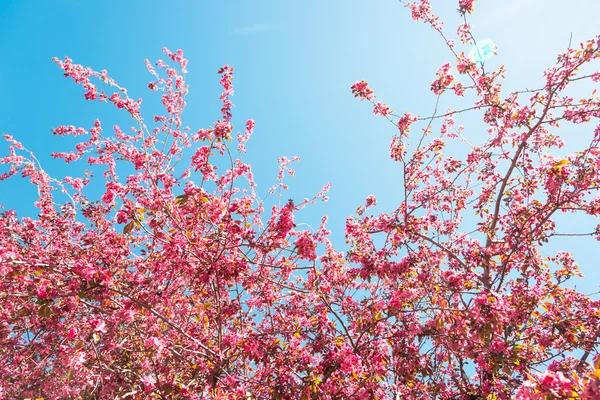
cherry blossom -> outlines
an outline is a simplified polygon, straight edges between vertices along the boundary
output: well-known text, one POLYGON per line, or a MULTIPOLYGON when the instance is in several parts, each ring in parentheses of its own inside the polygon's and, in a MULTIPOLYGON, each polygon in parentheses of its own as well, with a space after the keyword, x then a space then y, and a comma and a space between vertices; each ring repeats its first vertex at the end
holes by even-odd
MULTIPOLYGON (((600 301, 570 285, 581 276, 576 256, 548 245, 558 235, 586 235, 600 239, 596 218, 600 213, 600 110, 595 88, 599 73, 581 73, 600 57, 600 38, 594 38, 558 55, 556 64, 541 72, 543 86, 510 93, 503 89, 504 65, 490 71, 457 51, 428 0, 404 3, 413 19, 427 24, 445 39, 450 57, 431 78, 434 98, 462 96, 471 106, 421 117, 408 110, 397 116, 362 79, 351 85, 352 95, 369 103, 372 111, 390 122, 390 154, 401 175, 389 185, 399 184, 402 194, 391 209, 381 210, 383 193, 368 196, 344 224, 345 245, 333 244, 325 215, 314 228, 303 221, 301 210, 326 199, 331 183, 304 199, 287 199, 286 192, 298 156, 278 158, 279 171, 265 199, 258 196, 252 166, 245 161, 246 144, 257 126, 251 118, 235 136, 233 68, 227 65, 216 71, 222 88, 219 118, 211 126, 192 129, 183 124, 188 68, 193 72, 182 50, 163 49, 165 60, 145 63, 151 78, 147 88, 163 108, 155 116, 143 115, 139 104, 106 70, 96 71, 67 58, 54 60, 65 76, 83 88, 85 100, 96 100, 129 116, 132 125, 105 129, 98 119, 87 128, 64 125, 51 129, 57 140, 68 135, 77 142, 72 149, 52 155, 68 163, 69 174, 59 179, 49 175, 33 153, 6 133, 7 151, 0 160, 7 168, 0 179, 24 177, 37 189, 35 216, 20 216, 13 209, 0 212, 0 398, 419 399, 499 399, 598 398, 600 391, 598 344, 600 329, 600 301), (586 145, 567 154, 560 125, 563 121, 588 127, 586 145), (558 213, 577 214, 594 224, 588 231, 566 232, 558 213), (473 133, 460 125, 466 112, 479 116, 486 128, 473 133), (98 176, 78 169, 83 161, 105 170, 98 176), (577 99, 567 88, 588 85, 577 99)), ((453 31, 462 42, 473 42, 468 22, 475 1, 458 0, 462 23, 453 31)))

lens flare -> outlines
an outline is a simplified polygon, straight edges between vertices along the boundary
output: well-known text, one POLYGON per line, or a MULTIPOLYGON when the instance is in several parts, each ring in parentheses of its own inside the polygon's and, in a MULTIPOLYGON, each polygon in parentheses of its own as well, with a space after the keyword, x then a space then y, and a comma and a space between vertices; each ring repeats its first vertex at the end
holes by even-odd
POLYGON ((492 40, 488 39, 483 40, 478 42, 476 46, 473 46, 469 54, 469 58, 473 60, 478 63, 483 63, 497 53, 497 46, 492 40))

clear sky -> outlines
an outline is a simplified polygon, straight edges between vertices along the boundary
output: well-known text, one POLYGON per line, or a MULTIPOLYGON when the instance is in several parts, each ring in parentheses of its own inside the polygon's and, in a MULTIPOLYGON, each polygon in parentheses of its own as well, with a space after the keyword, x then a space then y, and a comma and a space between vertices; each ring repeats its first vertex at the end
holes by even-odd
MULTIPOLYGON (((240 130, 248 117, 256 120, 255 134, 249 143, 247 161, 253 165, 262 193, 275 181, 278 156, 301 156, 288 198, 312 197, 326 182, 333 182, 329 202, 315 206, 302 217, 315 225, 322 214, 328 214, 335 241, 343 248, 344 221, 369 194, 375 194, 379 201, 378 211, 390 211, 398 204, 400 171, 388 158, 388 147, 395 128, 381 118, 372 115, 370 106, 353 98, 349 86, 359 79, 367 80, 380 99, 401 114, 404 110, 423 115, 432 113, 435 97, 428 89, 440 64, 454 60, 437 34, 423 24, 413 22, 407 9, 395 0, 302 0, 159 1, 1 0, 0 5, 0 43, 3 58, 0 67, 0 133, 10 133, 36 153, 46 170, 55 176, 77 175, 77 170, 66 169, 63 162, 49 159, 49 152, 71 150, 71 140, 51 136, 50 129, 63 124, 89 128, 98 116, 106 129, 117 123, 127 128, 127 119, 108 105, 84 101, 81 88, 64 78, 50 58, 68 56, 97 70, 105 69, 136 98, 143 97, 147 120, 160 97, 145 89, 149 79, 143 60, 163 58, 160 48, 183 49, 190 60, 188 78, 190 89, 184 123, 195 129, 210 126, 219 116, 218 68, 226 63, 235 67, 234 122, 240 130)), ((554 64, 556 53, 564 51, 571 37, 574 45, 599 33, 600 0, 478 0, 471 21, 476 38, 493 40, 498 45, 499 54, 489 61, 490 66, 507 65, 507 89, 540 87, 543 69, 554 64)), ((0 182, 0 202, 24 215, 32 212, 33 191, 21 178, 0 182)), ((575 251, 587 276, 599 278, 595 265, 596 241, 571 241, 564 245, 575 251)), ((458 18, 455 0, 432 0, 433 8, 445 20, 451 37, 458 18)), ((458 121, 467 127, 477 125, 477 113, 458 121)))

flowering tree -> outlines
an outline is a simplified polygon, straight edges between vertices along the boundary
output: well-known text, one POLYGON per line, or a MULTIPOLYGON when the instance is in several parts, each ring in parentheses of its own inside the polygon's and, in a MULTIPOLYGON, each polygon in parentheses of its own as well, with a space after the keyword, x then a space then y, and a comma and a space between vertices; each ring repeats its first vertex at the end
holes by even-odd
MULTIPOLYGON (((14 211, 3 211, 0 223, 0 398, 94 398, 411 399, 598 398, 600 365, 590 366, 600 334, 600 302, 563 285, 579 273, 573 257, 564 251, 544 258, 540 249, 558 232, 552 217, 558 212, 583 213, 594 217, 600 213, 600 126, 595 127, 587 147, 563 158, 552 154, 564 144, 557 132, 560 121, 582 124, 600 116, 600 99, 593 94, 576 102, 564 92, 572 84, 600 82, 600 73, 577 75, 579 69, 599 57, 600 37, 560 55, 556 65, 546 70, 544 87, 501 96, 504 67, 492 71, 457 51, 426 0, 407 4, 415 20, 426 22, 441 34, 457 61, 443 65, 430 89, 436 94, 474 95, 473 108, 423 117, 394 114, 362 80, 351 87, 354 93, 397 127, 389 154, 402 168, 403 197, 394 211, 376 216, 367 212, 377 201, 372 195, 346 223, 347 253, 337 252, 327 238, 326 217, 317 231, 297 229, 293 215, 312 201, 285 201, 270 208, 257 196, 251 168, 241 160, 255 123, 248 119, 244 132, 235 135, 231 121, 232 67, 219 70, 223 87, 221 117, 211 129, 190 130, 182 122, 187 61, 181 51, 163 50, 171 62, 146 63, 152 78, 148 88, 162 93, 163 113, 148 121, 140 114, 140 105, 104 71, 97 72, 66 59, 55 61, 67 77, 84 87, 86 99, 110 103, 130 114, 134 125, 129 135, 116 125, 108 136, 97 119, 89 130, 63 125, 52 130, 56 135, 90 135, 71 152, 53 154, 69 163, 85 157, 90 165, 106 165, 104 194, 96 200, 85 194, 92 177, 53 179, 18 141, 5 134, 10 153, 0 161, 10 166, 3 179, 20 173, 38 187, 38 218, 18 218, 14 211), (462 111, 481 111, 490 136, 481 143, 468 140, 454 121, 462 111), (442 150, 462 141, 470 148, 461 158, 444 155, 442 150), (123 178, 116 173, 127 165, 133 171, 123 178)), ((459 0, 459 13, 466 18, 456 32, 462 42, 475 44, 467 22, 474 1, 459 0)), ((272 194, 286 188, 284 174, 293 175, 292 159, 280 158, 280 173, 272 194)), ((311 200, 326 200, 327 186, 311 200)))
MULTIPOLYGON (((394 343, 390 344, 396 379, 401 382, 398 392, 406 396, 453 398, 509 398, 517 389, 520 398, 599 397, 597 364, 592 376, 586 361, 597 346, 600 324, 599 301, 560 285, 579 273, 573 257, 564 251, 544 258, 541 250, 558 229, 552 218, 556 212, 581 213, 597 217, 599 210, 600 125, 595 128, 586 147, 566 157, 558 157, 552 153, 565 144, 557 132, 561 120, 580 125, 600 116, 599 99, 590 88, 591 96, 576 101, 565 93, 571 83, 600 82, 600 73, 578 76, 578 69, 599 57, 600 36, 560 55, 556 65, 544 71, 545 83, 541 89, 510 93, 503 99, 501 95, 504 66, 489 72, 483 64, 456 51, 454 41, 447 39, 439 18, 432 13, 428 0, 408 4, 416 21, 423 21, 441 34, 454 57, 459 77, 453 75, 451 62, 440 67, 430 89, 439 97, 449 90, 462 98, 469 90, 477 98, 471 109, 444 112, 422 119, 407 112, 397 117, 384 103, 376 102, 374 93, 363 80, 352 87, 356 97, 373 102, 374 113, 388 118, 400 131, 392 140, 390 154, 403 168, 404 199, 393 213, 365 217, 363 208, 347 224, 347 235, 352 247, 347 258, 361 266, 355 270, 365 284, 379 318, 370 319, 380 326, 382 338, 395 337, 394 343), (454 121, 459 112, 481 109, 489 138, 473 145, 454 121), (442 154, 449 142, 459 138, 471 148, 461 159, 442 154), (408 137, 409 128, 419 122, 427 123, 419 135, 408 137), (473 233, 463 228, 477 218, 473 233), (442 125, 434 132, 433 123, 439 119, 442 125), (373 237, 384 235, 378 243, 373 237), (580 359, 573 357, 579 349, 580 359)), ((461 43, 477 46, 467 21, 475 1, 461 0, 458 8, 465 21, 456 30, 461 43)), ((590 234, 600 238, 598 229, 590 234)))

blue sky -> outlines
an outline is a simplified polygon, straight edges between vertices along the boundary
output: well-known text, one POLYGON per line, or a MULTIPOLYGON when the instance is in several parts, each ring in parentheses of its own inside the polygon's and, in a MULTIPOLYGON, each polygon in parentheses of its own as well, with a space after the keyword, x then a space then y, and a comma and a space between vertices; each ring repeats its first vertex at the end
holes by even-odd
MULTIPOLYGON (((329 228, 342 249, 344 221, 369 194, 377 195, 380 211, 390 211, 398 203, 400 170, 388 157, 389 142, 395 130, 387 121, 372 115, 370 106, 353 98, 349 86, 359 79, 367 80, 380 99, 401 114, 404 110, 423 115, 432 113, 435 97, 428 89, 440 64, 454 60, 437 34, 423 24, 413 22, 407 9, 395 0, 211 1, 139 1, 1 0, 0 5, 0 43, 3 59, 0 65, 0 133, 10 133, 36 154, 47 171, 56 176, 77 175, 78 170, 66 169, 62 162, 49 159, 49 152, 70 150, 72 141, 51 136, 50 129, 62 124, 89 127, 97 116, 106 129, 115 124, 129 126, 124 116, 107 105, 84 101, 81 88, 66 80, 50 58, 67 56, 97 70, 105 69, 136 98, 145 97, 142 112, 156 106, 160 98, 146 89, 149 78, 142 60, 164 58, 160 48, 183 49, 190 60, 188 78, 190 88, 184 122, 194 129, 210 126, 219 116, 218 68, 226 63, 235 67, 234 123, 241 129, 246 118, 253 118, 257 125, 245 159, 252 164, 263 194, 276 178, 278 156, 301 156, 288 197, 300 199, 314 195, 326 182, 333 182, 329 202, 315 206, 302 217, 316 225, 322 213, 330 216, 329 228)), ((571 33, 575 44, 597 35, 600 4, 597 0, 478 0, 471 21, 476 38, 495 40, 500 52, 488 62, 490 66, 507 65, 507 89, 540 87, 543 71, 568 44, 571 33)), ((34 211, 30 204, 35 193, 19 178, 0 183, 0 203, 26 214, 34 211)), ((577 252, 584 271, 598 277, 592 260, 596 242, 570 241, 564 245, 577 252)), ((432 0, 434 10, 446 20, 450 37, 458 20, 455 0, 432 0)), ((478 114, 472 114, 458 121, 467 127, 478 127, 478 114)))

